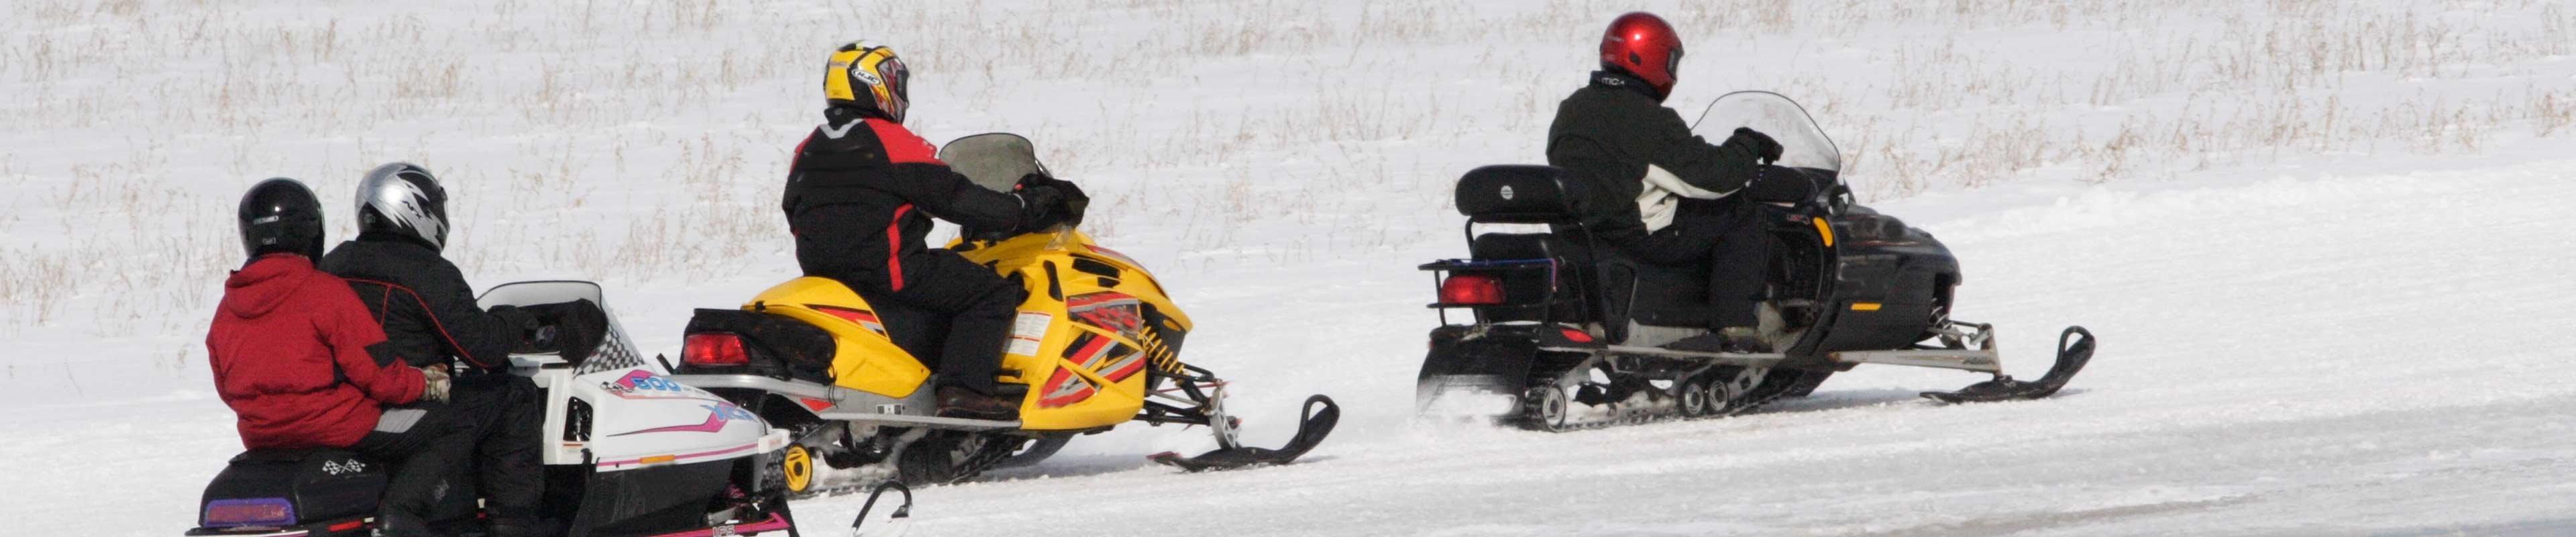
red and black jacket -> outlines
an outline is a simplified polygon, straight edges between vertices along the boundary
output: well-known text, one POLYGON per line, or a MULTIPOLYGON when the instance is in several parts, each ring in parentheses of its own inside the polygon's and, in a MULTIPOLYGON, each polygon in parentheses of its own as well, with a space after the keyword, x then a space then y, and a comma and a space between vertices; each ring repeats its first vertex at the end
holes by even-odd
POLYGON ((508 355, 536 325, 534 315, 509 306, 481 309, 460 270, 428 246, 396 236, 368 235, 335 246, 321 261, 320 268, 348 280, 349 286, 381 326, 396 353, 419 368, 461 360, 486 371, 504 371, 509 367, 508 355))
POLYGON ((936 218, 983 230, 1016 230, 1023 225, 1023 204, 1019 197, 977 186, 936 158, 936 148, 898 123, 874 118, 853 118, 819 126, 798 148, 781 204, 797 240, 797 259, 805 274, 836 279, 862 289, 900 291, 904 284, 904 258, 929 250, 924 240, 936 218))
POLYGON ((247 449, 352 446, 377 424, 382 405, 411 403, 421 395, 424 380, 421 372, 400 362, 375 321, 343 281, 316 269, 309 259, 292 254, 274 254, 258 258, 225 281, 225 292, 206 339, 213 376, 220 398, 237 413, 237 428, 247 449))

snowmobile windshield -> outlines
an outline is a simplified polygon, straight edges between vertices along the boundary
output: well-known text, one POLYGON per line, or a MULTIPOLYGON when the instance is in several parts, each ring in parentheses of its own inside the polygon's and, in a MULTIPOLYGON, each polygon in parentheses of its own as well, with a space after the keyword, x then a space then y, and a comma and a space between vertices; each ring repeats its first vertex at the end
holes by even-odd
MULTIPOLYGON (((1820 171, 1839 178, 1841 159, 1839 149, 1824 133, 1804 108, 1781 94, 1763 91, 1741 91, 1723 95, 1709 105, 1692 127, 1693 133, 1712 143, 1722 143, 1738 128, 1749 128, 1767 135, 1783 146, 1783 155, 1776 165, 1820 171)), ((1851 185, 1854 192, 1866 191, 1855 185, 1851 185)))
MULTIPOLYGON (((1049 175, 1035 154, 1033 143, 1025 137, 1009 133, 984 133, 956 139, 941 148, 936 156, 953 170, 977 185, 997 192, 1012 193, 1026 175, 1049 175)), ((965 229, 961 231, 961 237, 991 239, 1007 238, 1008 234, 990 230, 965 229)), ((1053 231, 1057 236, 1050 248, 1061 248, 1070 238, 1067 233, 1073 225, 1059 225, 1053 231)))
POLYGON ((999 192, 1011 192, 1024 175, 1044 172, 1034 153, 1033 144, 1025 137, 1007 133, 987 133, 959 138, 942 147, 937 156, 953 170, 980 186, 999 192))

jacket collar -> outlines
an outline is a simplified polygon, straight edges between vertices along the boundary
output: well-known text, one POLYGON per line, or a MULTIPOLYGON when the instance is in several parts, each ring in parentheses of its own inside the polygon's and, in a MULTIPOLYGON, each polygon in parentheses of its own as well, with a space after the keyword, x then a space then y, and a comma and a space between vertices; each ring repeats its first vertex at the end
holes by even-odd
POLYGON ((1659 103, 1663 101, 1664 97, 1656 94, 1651 85, 1641 79, 1629 74, 1616 71, 1604 70, 1591 72, 1590 85, 1597 87, 1605 87, 1629 90, 1659 103))

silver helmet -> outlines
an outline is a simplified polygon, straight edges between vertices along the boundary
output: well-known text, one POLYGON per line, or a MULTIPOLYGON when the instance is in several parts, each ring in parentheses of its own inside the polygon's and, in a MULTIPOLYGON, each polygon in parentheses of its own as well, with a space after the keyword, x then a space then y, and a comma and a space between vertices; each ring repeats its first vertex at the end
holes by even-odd
POLYGON ((360 234, 387 232, 420 240, 435 250, 442 250, 449 228, 444 203, 447 198, 445 191, 426 169, 410 163, 397 162, 383 165, 369 172, 361 182, 357 192, 357 211, 360 234))

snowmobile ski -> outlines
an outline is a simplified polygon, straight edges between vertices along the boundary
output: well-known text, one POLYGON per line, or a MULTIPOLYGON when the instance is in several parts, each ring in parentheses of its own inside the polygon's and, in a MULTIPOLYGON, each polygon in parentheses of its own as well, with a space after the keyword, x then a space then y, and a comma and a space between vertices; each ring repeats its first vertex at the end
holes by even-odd
POLYGON ((1299 458, 1321 442, 1337 424, 1340 412, 1336 403, 1328 397, 1320 394, 1310 397, 1305 403, 1304 413, 1297 433, 1287 444, 1277 449, 1236 446, 1225 447, 1192 457, 1184 457, 1175 452, 1164 452, 1147 457, 1152 461, 1194 472, 1210 470, 1227 470, 1256 466, 1288 464, 1299 458))
POLYGON ((1922 392, 1920 396, 1948 403, 1981 402, 2044 398, 2057 392, 2089 362, 2095 348, 2094 336, 2081 326, 2071 326, 2061 333, 2056 362, 2038 381, 2020 381, 2007 375, 1997 374, 1995 379, 1977 383, 1955 391, 1943 392, 1922 392))

